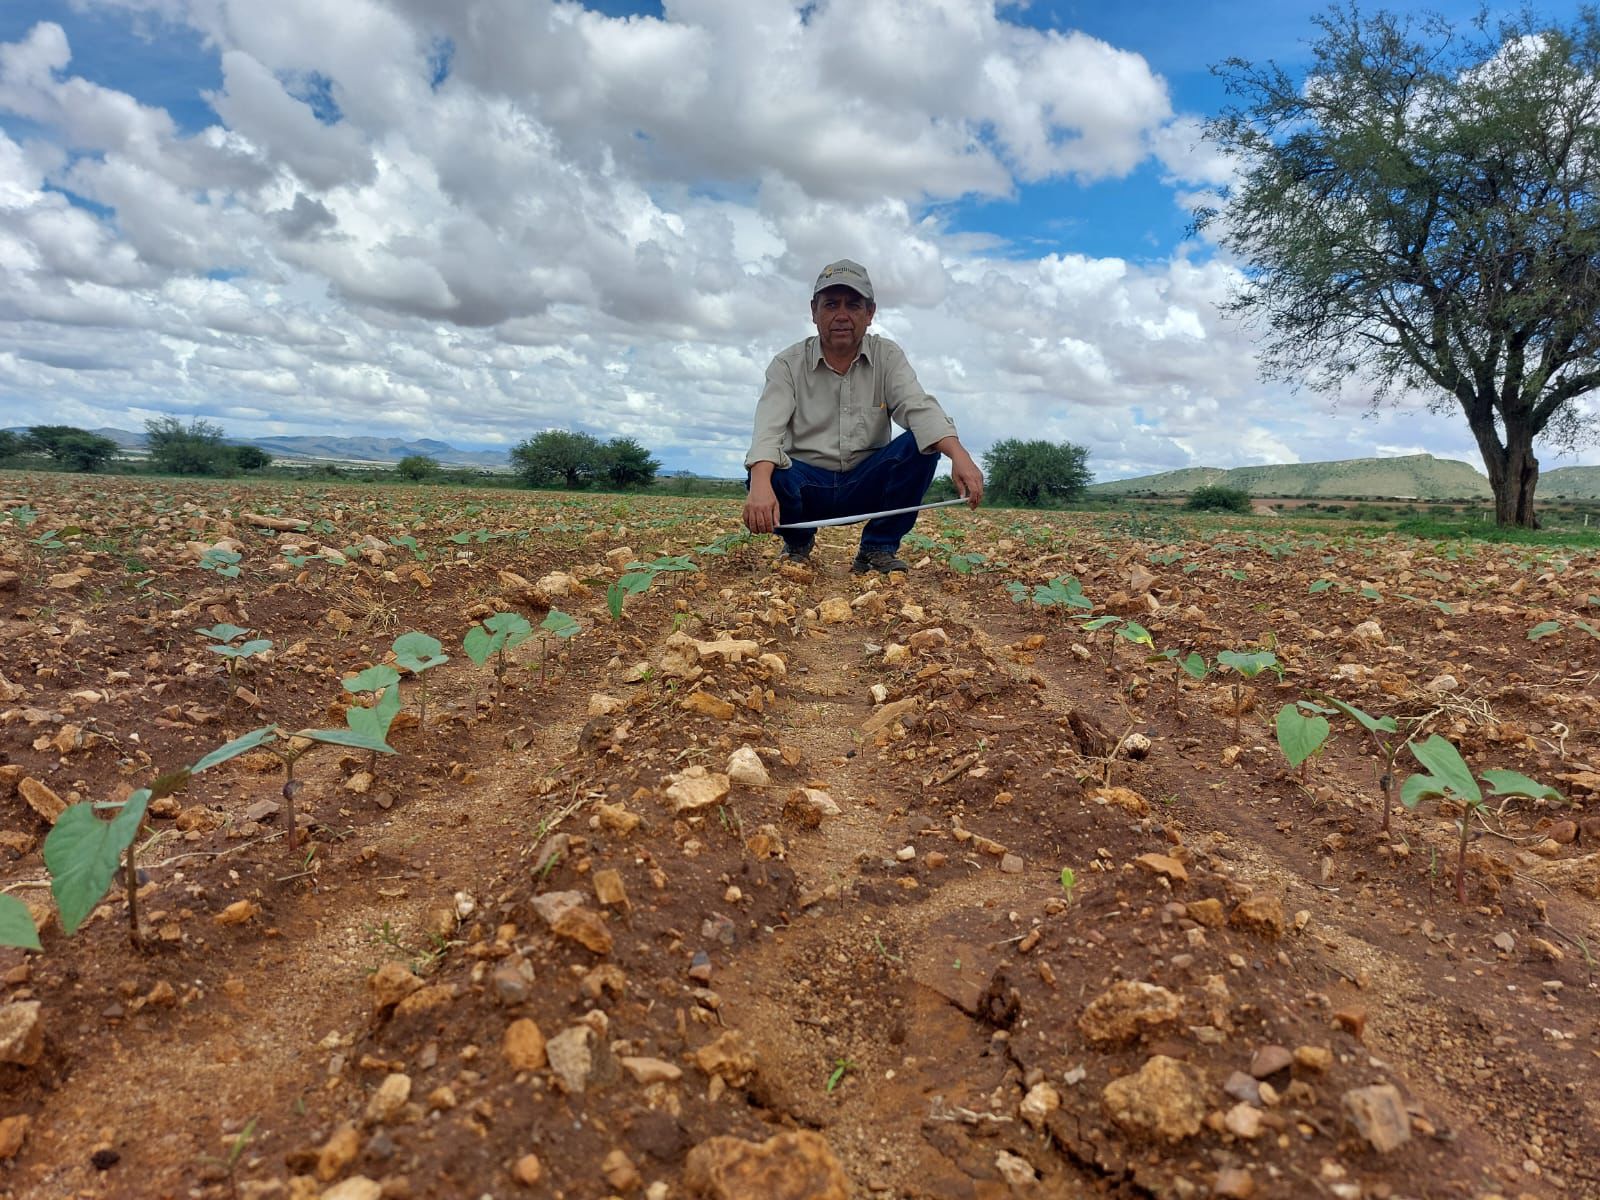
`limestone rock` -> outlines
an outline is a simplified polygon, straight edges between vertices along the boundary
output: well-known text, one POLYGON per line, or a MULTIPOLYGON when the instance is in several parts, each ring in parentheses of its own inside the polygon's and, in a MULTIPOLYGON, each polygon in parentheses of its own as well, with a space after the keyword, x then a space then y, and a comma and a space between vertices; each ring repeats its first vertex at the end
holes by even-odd
POLYGON ((1102 1091, 1102 1102, 1107 1113, 1117 1125, 1130 1134, 1144 1134, 1175 1142, 1199 1132, 1206 1112, 1206 1102, 1192 1069, 1175 1059, 1157 1054, 1149 1059, 1137 1074, 1112 1080, 1102 1091))
POLYGON ((747 1047, 743 1035, 737 1030, 729 1029, 713 1041, 693 1052, 691 1058, 698 1067, 708 1075, 720 1076, 731 1085, 738 1086, 744 1083, 756 1068, 756 1060, 753 1054, 747 1047))
POLYGON ((849 1200, 850 1184, 843 1168, 822 1135, 807 1129, 779 1134, 760 1144, 726 1136, 712 1137, 690 1151, 685 1164, 685 1183, 691 1194, 710 1200, 849 1200))
POLYGON ((353 1176, 324 1191, 319 1200, 380 1200, 384 1192, 382 1185, 366 1176, 353 1176))
POLYGON ((731 720, 736 714, 737 710, 733 704, 708 692, 696 691, 689 694, 679 706, 685 711, 707 716, 717 720, 731 720))
POLYGON ((612 936, 601 914, 592 909, 582 906, 568 909, 550 928, 556 936, 577 942, 595 954, 608 955, 614 946, 612 936))
POLYGON ((829 597, 821 602, 818 606, 818 615, 824 624, 837 624, 849 621, 853 615, 853 611, 849 602, 841 597, 829 597))
POLYGON ((1061 1098, 1057 1089, 1047 1082, 1040 1082, 1031 1088, 1020 1105, 1020 1115, 1027 1124, 1036 1129, 1041 1129, 1051 1113, 1061 1107, 1061 1098))
POLYGON ((1094 1000, 1079 1017, 1078 1028, 1089 1041, 1098 1045, 1121 1045, 1134 1041, 1146 1030, 1177 1020, 1181 1010, 1180 997, 1163 987, 1142 981, 1119 980, 1094 1000))
POLYGON ((909 648, 915 653, 925 653, 948 646, 950 642, 949 636, 942 627, 932 627, 912 634, 908 639, 909 648))
POLYGON ((1157 853, 1147 853, 1139 856, 1134 860, 1136 865, 1156 875, 1165 877, 1174 883, 1184 883, 1188 881, 1188 872, 1181 862, 1169 856, 1157 853))
POLYGON ((883 705, 876 710, 860 725, 862 734, 868 736, 888 727, 903 716, 918 709, 921 703, 919 697, 909 697, 883 705))
POLYGON ((20 1001, 0 1006, 0 1064, 14 1064, 26 1067, 36 1065, 43 1053, 43 1025, 40 1001, 20 1001))
POLYGON ((587 714, 590 718, 615 715, 626 709, 627 700, 601 693, 592 693, 589 698, 587 708, 587 714))
POLYGON ((318 1152, 315 1177, 326 1183, 337 1177, 358 1155, 360 1148, 360 1137, 354 1125, 346 1123, 335 1130, 318 1152))
POLYGON ((1089 799, 1093 802, 1115 807, 1135 816, 1145 815, 1148 811, 1148 803, 1139 793, 1125 786, 1100 787, 1091 793, 1089 799))
POLYGON ((376 1011, 380 1014, 396 1005, 423 986, 423 981, 409 970, 406 964, 395 960, 391 960, 384 963, 369 979, 369 984, 374 994, 374 1004, 376 1011))
POLYGON ((661 1059, 648 1057, 624 1057, 620 1059, 620 1066, 638 1083, 646 1085, 661 1082, 675 1082, 681 1078, 683 1073, 681 1068, 674 1064, 661 1059))
POLYGON ((727 775, 710 772, 703 766, 695 765, 670 777, 665 793, 666 797, 672 804, 674 812, 679 814, 698 811, 718 803, 726 797, 732 784, 727 775))
POLYGON ((593 1070, 593 1055, 592 1044, 596 1034, 589 1025, 574 1025, 561 1032, 547 1042, 545 1047, 549 1065, 560 1088, 570 1094, 583 1093, 593 1070))
POLYGON ((1398 1090, 1391 1083, 1352 1089, 1342 1095, 1342 1105, 1349 1123, 1377 1152, 1386 1153, 1404 1145, 1411 1137, 1410 1119, 1398 1090))
POLYGON ((390 1123, 401 1113, 410 1097, 412 1086, 411 1077, 403 1073, 390 1073, 371 1097, 365 1110, 365 1119, 368 1124, 380 1125, 390 1123))
POLYGON ((53 826, 67 806, 45 783, 31 777, 24 777, 17 786, 20 794, 26 803, 41 817, 53 826))
POLYGON ((758 753, 751 747, 747 745, 738 748, 731 755, 728 763, 727 774, 731 783, 748 787, 764 787, 770 783, 770 776, 758 753))
POLYGON ((531 903, 537 915, 550 926, 554 926, 568 911, 584 906, 584 895, 578 891, 564 890, 543 893, 533 898, 531 903))
POLYGON ((1229 924, 1236 928, 1257 933, 1266 938, 1273 939, 1282 936, 1286 926, 1286 920, 1281 901, 1273 896, 1253 896, 1241 902, 1230 915, 1229 924))

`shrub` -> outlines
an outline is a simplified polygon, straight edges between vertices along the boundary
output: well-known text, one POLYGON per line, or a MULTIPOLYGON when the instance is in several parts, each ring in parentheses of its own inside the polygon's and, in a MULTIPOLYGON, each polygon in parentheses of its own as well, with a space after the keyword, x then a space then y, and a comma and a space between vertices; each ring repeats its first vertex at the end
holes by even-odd
POLYGON ((1218 485, 1205 485, 1192 492, 1185 503, 1185 508, 1192 511, 1221 511, 1241 513, 1252 512, 1252 501, 1249 492, 1242 489, 1218 485))

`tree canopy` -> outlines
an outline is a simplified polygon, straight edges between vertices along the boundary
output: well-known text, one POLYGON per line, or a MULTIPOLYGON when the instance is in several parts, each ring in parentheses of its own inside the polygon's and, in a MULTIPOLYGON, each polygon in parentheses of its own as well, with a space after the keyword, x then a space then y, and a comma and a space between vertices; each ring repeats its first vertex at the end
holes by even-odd
POLYGON ((524 482, 531 487, 582 490, 596 483, 619 489, 645 487, 653 482, 661 464, 640 444, 632 438, 615 438, 605 443, 588 433, 563 430, 545 430, 526 439, 511 450, 510 455, 524 482))
POLYGON ((111 439, 80 428, 61 425, 37 425, 29 428, 26 448, 30 444, 64 469, 77 472, 93 472, 101 467, 119 452, 119 446, 111 439))
POLYGON ((1207 127, 1207 138, 1237 161, 1237 179, 1216 208, 1197 213, 1197 223, 1247 264, 1245 279, 1228 308, 1260 329, 1263 371, 1269 377, 1326 389, 1370 381, 1375 406, 1409 392, 1425 394, 1435 410, 1462 412, 1483 455, 1501 524, 1533 525, 1538 466, 1532 444, 1540 436, 1568 449, 1593 434, 1574 401, 1600 384, 1600 22, 1585 9, 1568 28, 1540 25, 1530 17, 1492 28, 1481 22, 1463 29, 1435 16, 1410 20, 1381 12, 1365 18, 1352 6, 1323 15, 1306 77, 1235 58, 1216 68, 1233 100, 1207 127))
POLYGON ((1032 507, 1047 507, 1069 501, 1081 495, 1092 480, 1087 465, 1089 451, 1084 447, 1068 442, 1057 444, 1042 440, 1005 439, 997 443, 983 455, 987 497, 996 503, 1032 507))

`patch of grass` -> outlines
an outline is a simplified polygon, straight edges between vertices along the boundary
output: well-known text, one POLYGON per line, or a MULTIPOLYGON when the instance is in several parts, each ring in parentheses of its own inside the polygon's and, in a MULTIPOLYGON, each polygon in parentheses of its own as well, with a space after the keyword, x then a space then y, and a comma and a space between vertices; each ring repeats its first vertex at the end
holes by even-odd
POLYGON ((1600 528, 1591 529, 1571 528, 1530 530, 1518 527, 1499 527, 1486 522, 1459 522, 1420 517, 1397 522, 1394 528, 1396 532, 1426 540, 1459 539, 1491 543, 1572 547, 1592 549, 1600 547, 1600 528))

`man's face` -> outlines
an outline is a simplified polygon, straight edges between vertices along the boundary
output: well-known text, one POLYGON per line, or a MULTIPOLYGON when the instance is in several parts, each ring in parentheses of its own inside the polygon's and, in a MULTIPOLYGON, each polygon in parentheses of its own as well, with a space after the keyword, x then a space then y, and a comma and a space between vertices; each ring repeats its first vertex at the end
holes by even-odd
POLYGON ((838 353, 854 353, 859 345, 873 318, 876 307, 851 288, 843 286, 832 286, 815 295, 812 301, 812 315, 824 349, 838 353))

